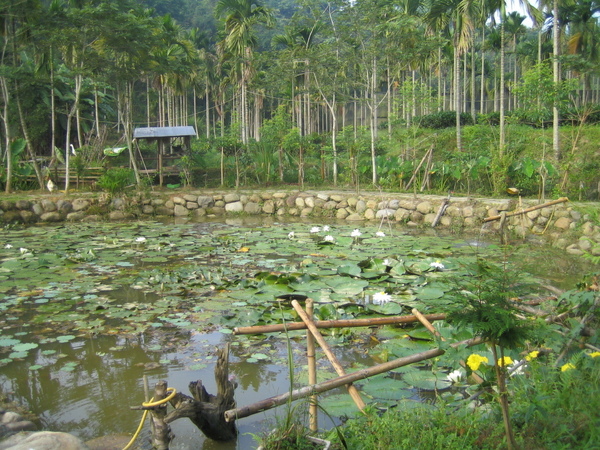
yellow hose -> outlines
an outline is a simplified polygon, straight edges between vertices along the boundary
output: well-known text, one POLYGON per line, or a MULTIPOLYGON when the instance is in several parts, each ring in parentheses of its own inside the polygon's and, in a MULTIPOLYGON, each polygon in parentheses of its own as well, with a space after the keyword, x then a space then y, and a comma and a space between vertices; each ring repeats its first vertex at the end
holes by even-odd
MULTIPOLYGON (((154 397, 148 402, 143 402, 142 405, 144 407, 152 407, 161 405, 167 402, 173 398, 177 392, 175 388, 167 388, 167 392, 172 392, 168 396, 161 400, 154 402, 154 397)), ((148 413, 148 410, 144 410, 142 418, 136 431, 127 445, 122 450, 128 450, 133 444, 139 435, 143 427, 143 425, 148 413)))

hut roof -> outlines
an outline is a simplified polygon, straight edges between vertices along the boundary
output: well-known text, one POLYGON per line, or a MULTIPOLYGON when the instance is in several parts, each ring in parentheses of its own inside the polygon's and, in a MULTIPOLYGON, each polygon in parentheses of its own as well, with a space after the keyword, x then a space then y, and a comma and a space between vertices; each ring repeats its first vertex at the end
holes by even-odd
POLYGON ((135 128, 133 137, 136 139, 149 139, 171 137, 179 137, 196 136, 196 132, 193 126, 174 126, 172 127, 157 127, 135 128))

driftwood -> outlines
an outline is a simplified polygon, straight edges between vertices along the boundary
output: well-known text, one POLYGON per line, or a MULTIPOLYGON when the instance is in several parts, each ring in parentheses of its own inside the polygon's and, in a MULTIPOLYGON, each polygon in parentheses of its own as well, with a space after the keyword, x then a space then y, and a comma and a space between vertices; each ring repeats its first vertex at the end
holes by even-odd
POLYGON ((431 225, 432 228, 435 228, 448 207, 450 200, 450 195, 449 193, 448 197, 443 200, 433 221, 431 225))
MULTIPOLYGON (((445 350, 438 348, 422 352, 409 356, 400 358, 384 363, 380 364, 313 385, 294 390, 277 396, 266 399, 244 407, 225 411, 225 419, 228 421, 234 421, 275 407, 283 404, 291 400, 295 400, 343 386, 356 381, 386 372, 404 366, 436 357, 444 354, 445 350)), ((450 347, 457 347, 463 345, 468 347, 480 344, 484 342, 481 338, 476 338, 451 344, 450 347)))
MULTIPOLYGON (((398 316, 360 319, 331 320, 321 321, 314 321, 316 328, 336 328, 359 327, 365 327, 391 324, 414 323, 420 320, 412 314, 405 316, 398 316)), ((247 334, 257 334, 299 330, 307 329, 307 325, 303 322, 291 322, 291 323, 267 325, 262 326, 240 327, 234 328, 234 335, 247 334)), ((428 314, 424 316, 430 321, 441 320, 445 320, 446 314, 440 313, 438 314, 428 314)))
POLYGON ((237 430, 234 423, 226 422, 224 418, 224 411, 235 408, 234 391, 237 384, 229 380, 228 364, 229 346, 218 350, 218 359, 215 369, 215 378, 218 392, 216 396, 208 393, 200 380, 189 384, 189 388, 193 398, 178 392, 170 403, 175 409, 165 417, 165 422, 169 423, 183 417, 189 418, 208 438, 218 441, 227 441, 235 439, 237 435, 237 430))
MULTIPOLYGON (((563 197, 558 199, 542 204, 519 210, 508 213, 505 214, 505 217, 510 217, 523 214, 550 206, 568 201, 568 197, 563 197)), ((483 220, 484 223, 492 221, 501 219, 504 215, 497 215, 488 217, 483 220)))

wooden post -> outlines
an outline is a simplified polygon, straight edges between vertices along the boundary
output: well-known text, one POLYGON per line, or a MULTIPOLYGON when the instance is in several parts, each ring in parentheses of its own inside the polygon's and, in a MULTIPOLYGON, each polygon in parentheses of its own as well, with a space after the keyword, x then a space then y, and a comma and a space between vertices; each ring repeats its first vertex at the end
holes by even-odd
MULTIPOLYGON (((333 353, 313 322, 307 315, 300 305, 297 300, 293 300, 291 303, 294 308, 308 327, 314 338, 319 344, 339 376, 345 375, 345 371, 339 362, 337 358, 333 353)), ((363 411, 366 406, 361 397, 356 387, 351 384, 347 384, 347 389, 358 408, 363 411)))
MULTIPOLYGON (((411 323, 418 322, 418 318, 413 315, 398 316, 358 319, 332 320, 322 321, 314 321, 316 328, 333 328, 362 327, 377 326, 390 324, 411 323)), ((292 323, 255 326, 247 327, 240 327, 234 328, 234 335, 245 334, 257 334, 299 330, 307 329, 307 325, 303 322, 290 322, 292 323)), ((430 321, 441 320, 445 320, 446 314, 440 313, 438 314, 428 314, 424 316, 430 321)))
MULTIPOLYGON (((309 385, 313 385, 317 383, 316 359, 315 356, 315 342, 313 334, 307 329, 307 351, 308 373, 308 381, 309 385)), ((309 427, 311 431, 316 432, 318 429, 318 412, 317 395, 313 395, 310 397, 309 408, 309 427)), ((308 317, 313 321, 313 300, 309 298, 306 301, 306 312, 308 317)))
MULTIPOLYGON (((168 450, 169 444, 173 437, 170 427, 164 420, 167 414, 167 403, 151 407, 152 446, 156 449, 163 450, 168 450)), ((167 382, 163 380, 157 383, 155 387, 154 401, 159 401, 167 397, 167 382)))
MULTIPOLYGON (((409 356, 400 358, 364 369, 313 385, 302 388, 260 401, 256 403, 240 408, 229 410, 225 412, 225 420, 229 422, 271 409, 282 404, 317 393, 325 392, 332 389, 363 379, 383 373, 404 366, 436 357, 446 353, 441 349, 437 348, 409 356)), ((482 338, 475 338, 459 342, 449 345, 453 347, 464 345, 468 347, 480 344, 484 342, 482 338)))

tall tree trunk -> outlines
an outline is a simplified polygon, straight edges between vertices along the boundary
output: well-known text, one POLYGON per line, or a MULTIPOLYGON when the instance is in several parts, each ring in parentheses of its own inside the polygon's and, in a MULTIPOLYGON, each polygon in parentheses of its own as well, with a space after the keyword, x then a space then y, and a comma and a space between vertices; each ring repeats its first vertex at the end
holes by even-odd
MULTIPOLYGON (((560 41, 559 37, 560 33, 558 5, 558 0, 553 0, 553 15, 554 19, 553 28, 553 80, 556 88, 560 81, 560 64, 559 66, 560 41)), ((555 100, 553 107, 553 149, 554 155, 557 160, 561 159, 559 132, 559 113, 557 101, 555 100)))
POLYGON ((504 7, 501 7, 501 24, 500 35, 501 39, 500 52, 500 103, 500 113, 499 136, 499 155, 503 157, 505 149, 505 37, 504 14, 504 7))
POLYGON ((458 45, 456 44, 454 48, 453 69, 454 74, 453 78, 454 90, 454 103, 456 118, 456 143, 458 151, 462 151, 462 130, 460 117, 461 113, 460 109, 461 103, 460 98, 461 100, 460 89, 460 57, 458 45))
MULTIPOLYGON (((124 88, 124 97, 123 101, 124 107, 124 111, 121 117, 123 118, 123 128, 128 147, 130 162, 134 172, 137 186, 141 188, 141 179, 133 147, 133 122, 132 118, 133 100, 133 82, 127 82, 124 88)), ((160 147, 158 151, 162 151, 160 147)))
POLYGON ((13 157, 10 144, 12 136, 10 127, 9 114, 9 106, 10 102, 9 91, 6 78, 2 76, 0 79, 0 86, 3 97, 3 107, 2 120, 4 125, 5 137, 5 152, 6 170, 5 193, 10 193, 12 189, 13 169, 13 163, 12 159, 13 157))

